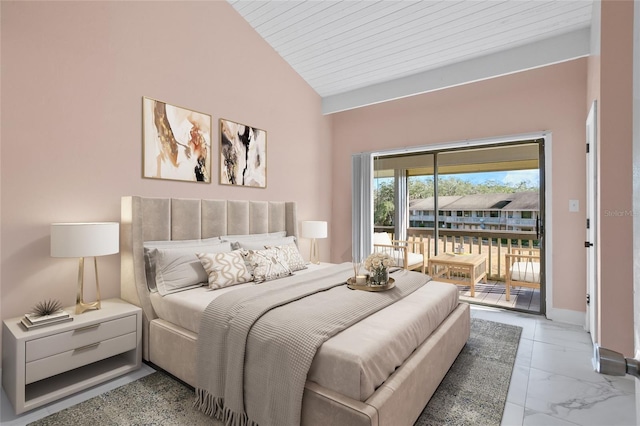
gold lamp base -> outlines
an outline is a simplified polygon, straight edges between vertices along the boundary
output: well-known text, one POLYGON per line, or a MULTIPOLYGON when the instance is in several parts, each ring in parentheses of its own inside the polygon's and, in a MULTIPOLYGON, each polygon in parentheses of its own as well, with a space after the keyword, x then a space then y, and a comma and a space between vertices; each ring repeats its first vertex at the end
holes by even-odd
POLYGON ((319 251, 318 244, 316 238, 313 238, 311 242, 310 255, 310 262, 314 264, 318 264, 320 263, 319 256, 319 251))
POLYGON ((84 278, 84 257, 81 257, 79 261, 78 289, 77 293, 75 314, 81 314, 88 310, 99 309, 101 308, 100 301, 100 294, 98 278, 97 259, 95 256, 94 259, 95 277, 96 283, 96 300, 93 302, 85 302, 83 299, 83 292, 84 288, 83 284, 84 278))

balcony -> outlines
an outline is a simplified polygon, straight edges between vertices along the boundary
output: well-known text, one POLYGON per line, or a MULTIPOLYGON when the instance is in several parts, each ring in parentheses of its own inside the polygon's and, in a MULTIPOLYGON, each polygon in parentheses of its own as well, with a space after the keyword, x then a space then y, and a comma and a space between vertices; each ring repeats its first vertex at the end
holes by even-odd
MULTIPOLYGON (((438 218, 439 223, 445 223, 466 224, 479 226, 483 224, 495 226, 503 226, 507 228, 520 227, 535 227, 536 219, 511 218, 503 217, 482 217, 446 216, 439 215, 438 218)), ((435 219, 434 215, 422 214, 410 215, 410 222, 429 222, 433 223, 435 219)), ((420 228, 409 228, 412 229, 422 229, 420 228)))
MULTIPOLYGON (((409 238, 421 238, 427 242, 425 255, 427 259, 436 255, 436 246, 438 247, 437 253, 453 252, 456 247, 462 244, 466 252, 486 254, 487 260, 488 284, 478 283, 475 287, 476 296, 472 299, 469 287, 459 286, 460 292, 460 299, 476 303, 535 312, 540 312, 540 290, 517 287, 511 292, 511 301, 505 301, 505 281, 506 271, 505 254, 509 253, 513 248, 539 248, 539 243, 534 232, 495 230, 443 229, 438 229, 439 237, 436 242, 432 228, 412 227, 407 230, 409 238)), ((393 236, 394 227, 387 227, 375 226, 375 232, 386 232, 393 236)), ((516 219, 523 221, 529 219, 516 219)))

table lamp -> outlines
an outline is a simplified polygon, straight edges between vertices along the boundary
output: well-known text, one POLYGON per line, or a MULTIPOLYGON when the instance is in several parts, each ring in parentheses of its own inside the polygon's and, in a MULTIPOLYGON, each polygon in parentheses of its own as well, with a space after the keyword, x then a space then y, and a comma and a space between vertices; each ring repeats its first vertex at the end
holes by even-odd
POLYGON ((310 262, 316 264, 320 264, 319 257, 319 251, 317 241, 318 238, 327 238, 327 221, 303 221, 302 223, 301 236, 304 238, 311 238, 310 258, 310 262))
POLYGON ((78 284, 75 313, 79 314, 92 309, 100 309, 100 294, 97 264, 97 256, 119 253, 119 222, 95 222, 93 223, 51 223, 51 257, 75 257, 79 258, 78 284), (94 263, 96 287, 96 301, 87 303, 83 300, 84 280, 84 257, 94 257, 94 263))

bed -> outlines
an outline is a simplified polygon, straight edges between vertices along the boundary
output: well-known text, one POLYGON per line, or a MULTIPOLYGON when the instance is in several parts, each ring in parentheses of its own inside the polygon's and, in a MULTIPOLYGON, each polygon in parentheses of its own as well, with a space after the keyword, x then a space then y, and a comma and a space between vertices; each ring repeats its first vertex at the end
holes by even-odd
MULTIPOLYGON (((469 337, 469 305, 457 301, 457 289, 448 283, 428 282, 401 300, 380 310, 328 339, 319 349, 313 360, 304 384, 299 422, 305 425, 413 425, 469 337), (390 344, 398 339, 413 341, 415 347, 390 344)), ((199 374, 196 361, 201 318, 210 301, 227 292, 249 292, 254 284, 248 283, 213 291, 201 286, 160 296, 157 291, 149 288, 147 277, 151 272, 145 262, 145 246, 151 242, 195 240, 269 234, 297 238, 297 215, 295 202, 281 202, 152 198, 127 196, 121 199, 121 298, 143 308, 143 358, 196 388, 199 374)), ((332 276, 346 276, 348 265, 322 265, 298 271, 293 275, 259 286, 262 291, 282 283, 328 279, 332 276)), ((399 271, 393 274, 407 274, 412 281, 424 276, 417 272, 399 271)), ((337 286, 334 291, 348 291, 345 286, 337 286)), ((393 275, 401 282, 405 276, 393 275)))

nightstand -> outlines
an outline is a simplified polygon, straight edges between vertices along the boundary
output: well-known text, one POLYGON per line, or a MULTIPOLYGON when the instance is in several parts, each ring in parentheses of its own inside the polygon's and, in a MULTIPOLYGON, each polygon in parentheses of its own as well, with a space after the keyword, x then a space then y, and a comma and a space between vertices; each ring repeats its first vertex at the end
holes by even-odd
MULTIPOLYGON (((109 299, 101 302, 102 308, 73 316, 73 321, 27 330, 20 324, 21 317, 5 320, 3 324, 2 349, 2 385, 17 414, 30 410, 139 368, 141 363, 142 312, 140 308, 118 299, 109 299)), ((64 310, 71 313, 75 309, 71 307, 64 310)))

